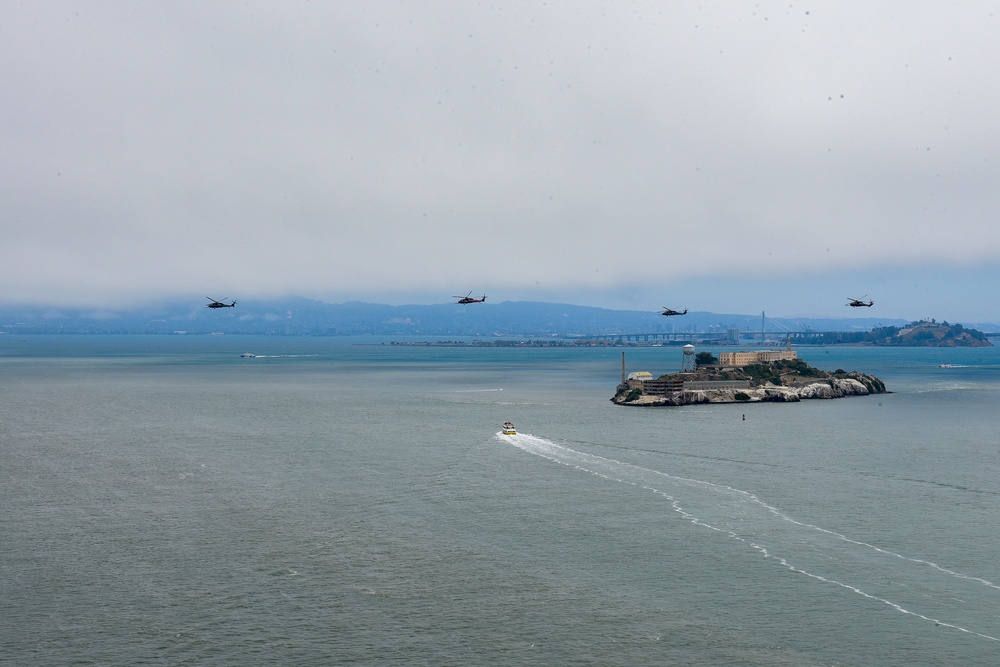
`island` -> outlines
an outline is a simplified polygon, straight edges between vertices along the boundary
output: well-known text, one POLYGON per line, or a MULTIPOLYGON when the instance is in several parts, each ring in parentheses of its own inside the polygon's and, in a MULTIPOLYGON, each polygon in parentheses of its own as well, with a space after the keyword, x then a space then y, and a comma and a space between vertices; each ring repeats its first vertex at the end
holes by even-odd
POLYGON ((810 344, 825 345, 850 345, 904 347, 993 347, 986 334, 978 330, 964 327, 960 324, 951 325, 947 322, 938 322, 932 319, 915 321, 903 327, 893 326, 882 326, 874 328, 868 332, 831 332, 818 335, 810 340, 810 344))
POLYGON ((796 402, 807 399, 827 399, 888 393, 884 383, 875 376, 855 371, 822 371, 797 358, 795 350, 769 350, 757 352, 722 352, 719 360, 706 351, 694 356, 692 345, 684 353, 691 358, 691 370, 654 377, 649 372, 635 372, 624 378, 624 356, 623 361, 623 379, 611 401, 616 404, 630 406, 676 406, 711 403, 796 402))

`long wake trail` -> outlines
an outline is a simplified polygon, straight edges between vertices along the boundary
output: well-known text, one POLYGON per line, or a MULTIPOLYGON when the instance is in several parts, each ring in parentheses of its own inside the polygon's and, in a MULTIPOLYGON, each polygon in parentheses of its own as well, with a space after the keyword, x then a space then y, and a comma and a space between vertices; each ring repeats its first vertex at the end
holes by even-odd
POLYGON ((979 631, 969 628, 979 625, 996 623, 993 594, 1000 592, 1000 585, 984 578, 958 572, 925 559, 909 557, 813 524, 798 521, 747 491, 699 480, 681 477, 633 464, 579 451, 530 434, 504 435, 497 433, 497 438, 526 452, 607 480, 640 488, 662 497, 679 516, 697 526, 739 541, 765 558, 774 560, 791 571, 825 584, 838 586, 871 601, 880 603, 908 616, 992 641, 1000 641, 1000 630, 979 631), (984 595, 991 598, 986 605, 984 595), (863 579, 863 584, 851 583, 863 579))

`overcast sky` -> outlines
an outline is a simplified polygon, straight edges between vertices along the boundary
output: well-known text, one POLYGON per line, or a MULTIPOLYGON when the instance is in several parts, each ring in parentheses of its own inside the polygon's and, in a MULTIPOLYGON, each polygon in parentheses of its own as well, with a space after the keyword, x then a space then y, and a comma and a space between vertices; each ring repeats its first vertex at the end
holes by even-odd
POLYGON ((293 294, 331 302, 438 303, 470 290, 496 301, 541 300, 640 310, 668 307, 781 316, 844 316, 846 298, 868 294, 877 303, 857 315, 1000 322, 1000 20, 992 2, 753 2, 7 2, 0 4, 0 230, 0 301, 103 306, 192 295, 246 299, 293 294))

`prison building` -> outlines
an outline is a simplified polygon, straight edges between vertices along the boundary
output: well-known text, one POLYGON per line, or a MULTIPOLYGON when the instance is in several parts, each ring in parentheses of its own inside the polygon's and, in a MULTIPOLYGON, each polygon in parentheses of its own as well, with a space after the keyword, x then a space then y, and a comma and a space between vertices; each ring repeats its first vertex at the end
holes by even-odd
POLYGON ((762 364, 782 360, 793 360, 797 359, 797 351, 788 349, 783 350, 744 351, 734 352, 719 352, 720 367, 740 367, 752 364, 762 364))

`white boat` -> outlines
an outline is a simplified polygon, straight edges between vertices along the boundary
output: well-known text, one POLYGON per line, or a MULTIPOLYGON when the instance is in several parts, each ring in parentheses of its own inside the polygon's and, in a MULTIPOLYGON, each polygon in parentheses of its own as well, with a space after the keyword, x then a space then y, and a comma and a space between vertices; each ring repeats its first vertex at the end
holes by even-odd
POLYGON ((514 426, 512 422, 506 421, 502 426, 502 434, 507 435, 516 435, 516 431, 514 426))
POLYGON ((243 358, 254 358, 257 356, 253 353, 249 352, 246 352, 239 355, 243 358))

